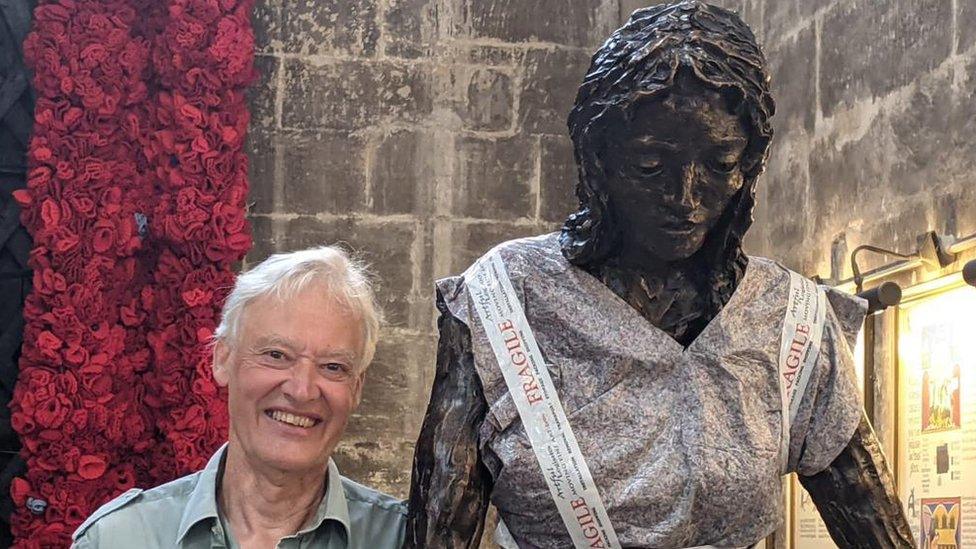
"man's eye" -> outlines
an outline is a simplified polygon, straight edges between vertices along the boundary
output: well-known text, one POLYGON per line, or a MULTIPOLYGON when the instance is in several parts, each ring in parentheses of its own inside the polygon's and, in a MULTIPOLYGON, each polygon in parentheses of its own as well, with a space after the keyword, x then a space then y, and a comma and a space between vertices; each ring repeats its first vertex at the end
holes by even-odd
POLYGON ((326 363, 321 365, 322 370, 328 374, 333 375, 344 374, 348 371, 348 367, 344 364, 340 363, 326 363))
POLYGON ((283 360, 286 356, 282 351, 276 350, 270 350, 265 352, 265 355, 274 360, 283 360))

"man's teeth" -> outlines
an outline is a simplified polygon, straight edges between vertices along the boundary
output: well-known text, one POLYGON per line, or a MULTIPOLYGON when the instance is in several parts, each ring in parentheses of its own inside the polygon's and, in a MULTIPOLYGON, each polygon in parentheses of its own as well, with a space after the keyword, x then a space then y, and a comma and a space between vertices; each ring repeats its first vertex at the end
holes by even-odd
POLYGON ((272 419, 288 424, 305 428, 309 428, 315 424, 315 420, 304 416, 299 416, 289 413, 277 410, 276 410, 271 413, 272 419))

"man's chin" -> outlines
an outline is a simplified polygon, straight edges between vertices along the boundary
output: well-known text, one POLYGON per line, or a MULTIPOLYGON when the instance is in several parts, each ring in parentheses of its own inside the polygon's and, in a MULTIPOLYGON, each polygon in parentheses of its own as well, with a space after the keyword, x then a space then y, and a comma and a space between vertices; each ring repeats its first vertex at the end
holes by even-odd
POLYGON ((299 448, 289 449, 287 445, 275 447, 259 454, 259 458, 265 466, 279 471, 293 473, 303 473, 311 471, 322 471, 327 467, 329 455, 322 452, 299 448))

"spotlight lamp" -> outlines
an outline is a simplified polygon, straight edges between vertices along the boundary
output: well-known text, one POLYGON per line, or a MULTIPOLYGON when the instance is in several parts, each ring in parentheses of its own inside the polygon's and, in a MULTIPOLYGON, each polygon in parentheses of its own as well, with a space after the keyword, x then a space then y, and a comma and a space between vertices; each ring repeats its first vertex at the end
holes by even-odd
POLYGON ((964 280, 967 284, 971 286, 976 287, 976 259, 967 262, 964 266, 962 271, 964 280))
POLYGON ((869 314, 884 310, 888 307, 900 304, 902 293, 902 289, 897 283, 890 281, 886 281, 878 286, 869 290, 858 293, 858 296, 868 301, 868 312, 869 314))

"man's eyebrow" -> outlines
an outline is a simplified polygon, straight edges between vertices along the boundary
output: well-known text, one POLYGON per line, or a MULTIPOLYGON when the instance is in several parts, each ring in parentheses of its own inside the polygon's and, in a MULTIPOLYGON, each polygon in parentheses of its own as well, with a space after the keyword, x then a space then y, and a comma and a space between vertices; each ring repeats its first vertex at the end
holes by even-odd
POLYGON ((335 358, 345 360, 349 362, 355 361, 356 357, 356 353, 350 351, 338 349, 334 350, 329 349, 321 352, 316 355, 316 359, 326 359, 335 358))
POLYGON ((286 338, 276 334, 271 334, 257 338, 254 345, 256 347, 261 347, 273 345, 278 345, 290 348, 294 348, 295 344, 286 338))

